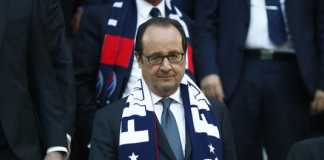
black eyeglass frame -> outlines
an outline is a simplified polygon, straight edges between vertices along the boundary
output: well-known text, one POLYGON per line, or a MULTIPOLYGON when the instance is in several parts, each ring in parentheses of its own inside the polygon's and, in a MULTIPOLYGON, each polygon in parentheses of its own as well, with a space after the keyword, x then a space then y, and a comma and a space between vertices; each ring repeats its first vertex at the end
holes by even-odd
POLYGON ((183 62, 184 56, 186 54, 182 53, 178 53, 176 54, 162 55, 153 55, 147 56, 143 54, 141 56, 146 58, 149 64, 154 65, 161 65, 166 57, 168 61, 168 62, 172 64, 181 64, 183 62))

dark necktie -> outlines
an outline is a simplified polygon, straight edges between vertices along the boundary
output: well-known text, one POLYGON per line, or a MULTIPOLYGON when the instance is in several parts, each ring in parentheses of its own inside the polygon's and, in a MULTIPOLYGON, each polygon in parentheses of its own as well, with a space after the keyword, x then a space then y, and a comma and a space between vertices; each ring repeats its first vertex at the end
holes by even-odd
POLYGON ((285 43, 287 40, 287 34, 284 19, 283 13, 281 7, 280 0, 265 0, 266 4, 267 15, 268 19, 268 27, 270 40, 275 44, 277 45, 281 45, 285 43))
POLYGON ((155 8, 152 8, 149 14, 150 14, 150 16, 154 18, 157 17, 161 16, 161 13, 159 9, 154 7, 155 8))
POLYGON ((177 125, 174 116, 170 110, 170 106, 173 100, 170 98, 165 98, 162 100, 161 101, 163 105, 163 110, 161 118, 161 125, 164 132, 167 138, 171 148, 173 152, 176 157, 176 160, 183 160, 184 158, 181 144, 180 137, 177 125))

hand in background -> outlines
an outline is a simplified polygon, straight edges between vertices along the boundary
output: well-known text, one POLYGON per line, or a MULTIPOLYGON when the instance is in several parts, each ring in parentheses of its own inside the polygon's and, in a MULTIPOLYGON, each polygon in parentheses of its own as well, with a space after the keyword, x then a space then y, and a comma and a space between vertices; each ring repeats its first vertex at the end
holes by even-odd
POLYGON ((314 113, 323 112, 324 110, 324 91, 322 90, 317 90, 315 94, 314 100, 312 101, 311 108, 311 112, 314 113))
POLYGON ((215 74, 212 74, 205 77, 201 80, 200 85, 202 90, 205 94, 206 96, 213 97, 222 102, 224 102, 224 96, 222 84, 221 80, 219 76, 215 74))
POLYGON ((48 152, 45 158, 45 160, 65 160, 65 155, 63 153, 59 152, 50 152, 49 154, 48 152))
POLYGON ((72 30, 75 34, 76 33, 79 31, 81 19, 82 16, 84 11, 82 7, 78 7, 78 8, 72 19, 71 26, 72 26, 72 30))

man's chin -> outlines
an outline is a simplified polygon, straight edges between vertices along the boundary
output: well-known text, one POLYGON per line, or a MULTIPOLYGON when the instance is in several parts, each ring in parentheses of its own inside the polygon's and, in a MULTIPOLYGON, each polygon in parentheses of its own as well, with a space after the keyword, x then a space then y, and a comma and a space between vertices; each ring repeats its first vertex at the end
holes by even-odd
POLYGON ((176 84, 172 83, 173 84, 169 83, 171 84, 165 84, 161 85, 160 89, 165 93, 172 94, 176 91, 177 87, 176 84))
POLYGON ((170 77, 172 76, 168 77, 159 77, 159 81, 161 81, 161 83, 166 82, 174 81, 174 77, 170 77))

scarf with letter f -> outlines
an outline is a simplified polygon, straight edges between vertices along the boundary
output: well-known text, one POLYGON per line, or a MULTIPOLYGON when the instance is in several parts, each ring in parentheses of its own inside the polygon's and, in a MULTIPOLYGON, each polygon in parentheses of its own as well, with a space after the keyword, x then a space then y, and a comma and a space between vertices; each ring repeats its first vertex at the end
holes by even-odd
MULTIPOLYGON (((135 39, 135 35, 137 23, 137 9, 135 0, 122 0, 120 1, 115 1, 112 6, 105 30, 106 33, 104 39, 101 51, 100 62, 96 87, 97 95, 97 101, 101 107, 113 101, 121 98, 124 89, 127 84, 131 69, 134 55, 133 51, 135 39)), ((188 28, 184 20, 185 18, 176 6, 171 4, 171 0, 165 0, 166 16, 179 21, 184 30, 189 43, 188 45, 186 57, 187 63, 187 74, 192 75, 194 74, 192 59, 192 50, 188 28)))
MULTIPOLYGON (((144 80, 140 79, 133 89, 127 99, 127 106, 123 110, 121 122, 119 144, 119 160, 160 160, 160 144, 159 140, 160 140, 158 128, 159 123, 155 115, 150 91, 144 80)), ((189 136, 192 149, 190 155, 190 159, 195 160, 223 160, 223 142, 219 130, 219 124, 216 116, 212 113, 210 103, 203 93, 191 79, 186 74, 180 83, 180 92, 183 103, 185 118, 185 124, 186 132, 189 136)))

